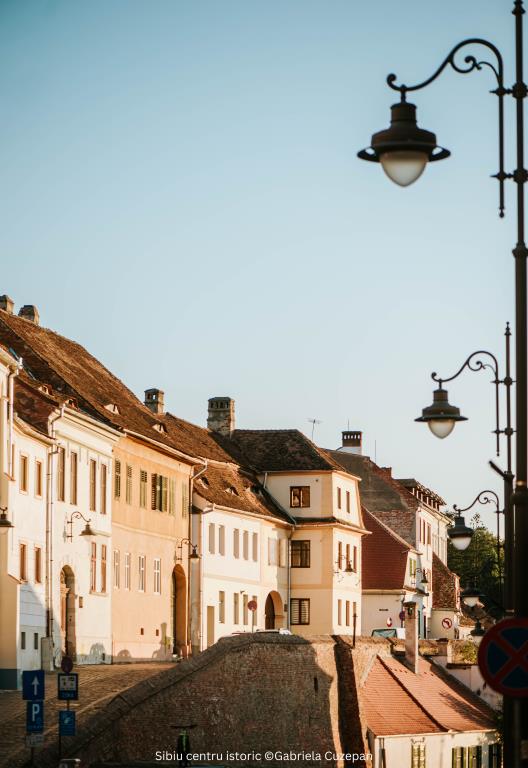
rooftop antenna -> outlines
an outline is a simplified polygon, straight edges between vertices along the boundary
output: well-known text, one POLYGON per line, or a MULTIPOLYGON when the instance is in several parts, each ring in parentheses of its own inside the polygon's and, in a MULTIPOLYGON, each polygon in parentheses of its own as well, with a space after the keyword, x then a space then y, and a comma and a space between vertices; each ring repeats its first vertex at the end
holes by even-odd
POLYGON ((374 454, 375 452, 374 463, 377 464, 377 442, 375 439, 374 454))
POLYGON ((311 438, 312 442, 314 438, 314 434, 315 426, 321 423, 322 423, 322 421, 315 418, 307 418, 308 422, 312 424, 311 438))

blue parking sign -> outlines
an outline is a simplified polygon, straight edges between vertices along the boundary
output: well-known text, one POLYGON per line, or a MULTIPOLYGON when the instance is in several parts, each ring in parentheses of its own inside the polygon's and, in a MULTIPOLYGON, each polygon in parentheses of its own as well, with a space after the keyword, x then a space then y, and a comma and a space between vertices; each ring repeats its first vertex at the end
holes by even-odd
POLYGON ((34 670, 30 671, 22 671, 23 699, 31 701, 43 701, 45 697, 45 685, 44 670, 34 670))
POLYGON ((62 736, 74 736, 76 732, 76 728, 75 711, 63 710, 59 712, 59 734, 62 736))
POLYGON ((44 701, 27 701, 26 726, 26 733, 42 733, 44 729, 44 701))

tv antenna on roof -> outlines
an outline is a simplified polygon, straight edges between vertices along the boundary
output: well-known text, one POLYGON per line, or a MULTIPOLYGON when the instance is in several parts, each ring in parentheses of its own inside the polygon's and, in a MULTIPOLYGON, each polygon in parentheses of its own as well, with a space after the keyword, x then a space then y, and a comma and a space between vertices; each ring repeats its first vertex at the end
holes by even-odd
POLYGON ((311 439, 313 442, 315 426, 321 423, 322 423, 322 421, 315 418, 307 418, 308 422, 312 424, 311 439))

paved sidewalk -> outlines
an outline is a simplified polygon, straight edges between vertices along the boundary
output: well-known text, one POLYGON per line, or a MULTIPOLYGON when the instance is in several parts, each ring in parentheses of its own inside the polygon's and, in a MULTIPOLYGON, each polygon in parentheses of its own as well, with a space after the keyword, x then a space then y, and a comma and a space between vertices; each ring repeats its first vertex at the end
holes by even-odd
MULTIPOLYGON (((70 708, 76 711, 78 732, 86 719, 101 708, 118 693, 149 677, 173 667, 174 663, 146 663, 106 665, 84 665, 75 667, 73 671, 79 673, 79 701, 70 703, 70 708)), ((25 746, 26 702, 22 700, 22 691, 0 691, 0 768, 16 768, 28 760, 31 751, 25 746)), ((58 711, 66 708, 66 702, 57 700, 57 672, 46 674, 45 682, 46 692, 44 712, 45 746, 57 740, 58 711)), ((64 737, 64 743, 68 743, 68 737, 64 737)))

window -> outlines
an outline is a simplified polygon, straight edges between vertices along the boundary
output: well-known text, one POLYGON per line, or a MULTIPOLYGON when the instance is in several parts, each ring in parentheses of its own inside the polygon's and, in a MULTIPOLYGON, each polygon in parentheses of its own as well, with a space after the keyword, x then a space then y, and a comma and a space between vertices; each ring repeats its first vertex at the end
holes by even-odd
POLYGON ((342 625, 342 600, 338 598, 337 605, 337 621, 338 625, 342 625))
POLYGON ((291 598, 290 603, 290 623, 293 625, 310 625, 310 599, 304 598, 291 598))
POLYGON ((26 634, 23 630, 21 633, 21 649, 24 650, 26 649, 26 634))
POLYGON ((107 468, 106 464, 101 464, 100 471, 100 513, 104 515, 106 514, 107 510, 107 468))
POLYGON ((145 564, 146 558, 144 555, 140 555, 138 559, 138 590, 141 592, 145 592, 146 587, 145 582, 145 564))
POLYGON ((254 562, 258 562, 258 534, 253 532, 252 537, 252 558, 254 562))
POLYGON ((342 504, 342 489, 339 487, 337 487, 337 507, 340 511, 342 504))
POLYGON ((278 542, 279 566, 284 568, 287 564, 287 552, 288 540, 284 538, 280 538, 278 542))
POLYGON ((215 554, 215 523, 210 523, 208 527, 208 549, 210 554, 215 554))
POLYGON ((60 502, 65 500, 65 449, 62 447, 58 447, 58 457, 57 480, 57 498, 60 502))
POLYGON ((185 519, 188 515, 189 509, 189 489, 188 484, 185 480, 182 484, 182 515, 185 519))
POLYGON ((277 565, 278 560, 277 545, 278 543, 276 539, 268 538, 268 565, 277 565))
POLYGON ((39 637, 38 633, 34 633, 34 650, 39 650, 39 637))
POLYGON ((499 743, 489 744, 488 751, 488 768, 502 768, 502 745, 499 743))
POLYGON ((22 492, 27 493, 28 489, 28 457, 22 454, 20 455, 19 470, 19 490, 22 492))
POLYGON ((300 568, 306 568, 310 567, 310 540, 291 540, 291 567, 300 568))
POLYGON ((233 534, 233 552, 234 558, 238 559, 239 557, 239 529, 234 529, 233 534))
POLYGON ((412 579, 416 577, 417 565, 416 560, 413 559, 409 559, 409 575, 412 579))
POLYGON ((350 544, 346 543, 345 554, 345 567, 348 571, 352 566, 352 562, 350 556, 351 553, 350 548, 350 544))
POLYGON ((175 501, 176 493, 176 480, 173 478, 169 478, 169 486, 168 509, 168 514, 174 515, 176 511, 175 501))
POLYGON ((133 471, 132 466, 126 464, 126 477, 125 496, 125 500, 127 504, 132 504, 132 493, 133 471))
POLYGON ((96 511, 96 497, 97 463, 94 459, 90 459, 89 466, 90 488, 90 511, 96 511))
POLYGON ((346 491, 346 512, 349 513, 351 512, 351 498, 350 491, 346 491))
POLYGON ((129 591, 131 587, 131 554, 127 552, 125 555, 124 578, 124 588, 129 591))
POLYGON ((223 591, 219 591, 219 622, 221 623, 225 623, 225 592, 223 591))
POLYGON ((248 531, 244 531, 243 534, 243 559, 248 561, 249 557, 249 536, 248 531))
POLYGON ((429 524, 427 524, 427 543, 430 547, 431 543, 431 525, 429 524))
POLYGON ((113 566, 114 584, 114 588, 119 589, 120 587, 120 554, 119 550, 114 550, 113 555, 113 566))
POLYGON ((468 753, 467 768, 482 768, 482 746, 469 746, 468 749, 468 753))
POLYGON ((37 460, 35 463, 35 497, 41 497, 43 493, 43 481, 42 466, 42 462, 37 460))
POLYGON ((456 747, 452 749, 452 768, 467 768, 466 761, 466 749, 463 747, 456 747))
POLYGON ((425 753, 425 744, 412 744, 411 751, 411 768, 426 768, 425 753))
POLYGON ((357 546, 353 546, 352 551, 352 557, 351 561, 349 561, 352 568, 353 572, 357 572, 358 564, 357 562, 358 550, 357 546))
POLYGON ((93 541, 91 544, 91 550, 90 573, 90 591, 95 592, 96 590, 96 568, 97 548, 97 544, 93 541))
POLYGON ((218 529, 218 551, 220 555, 225 555, 225 526, 219 524, 218 529))
POLYGON ((121 461, 116 459, 114 465, 114 498, 119 499, 121 495, 121 461))
POLYGON ((243 596, 243 622, 244 626, 247 626, 249 622, 248 598, 248 597, 247 593, 246 595, 245 593, 243 596))
POLYGON ((20 567, 19 573, 21 581, 27 581, 27 547, 25 543, 20 543, 19 547, 20 567))
POLYGON ((34 571, 35 583, 42 583, 42 551, 40 547, 35 547, 34 552, 34 571))
POLYGON ((151 477, 151 509, 166 512, 168 508, 168 478, 164 476, 153 473, 151 477))
POLYGON ((294 486, 290 488, 290 508, 303 508, 310 507, 310 486, 294 486))
POLYGON ((78 455, 76 452, 72 452, 70 456, 70 504, 77 504, 78 484, 78 455))
POLYGON ((101 545, 101 592, 106 594, 107 588, 107 545, 101 545))
POLYGON ((144 470, 140 470, 140 483, 139 504, 141 508, 146 508, 147 504, 147 495, 148 477, 148 473, 144 470))
POLYGON ((239 623, 239 593, 235 592, 233 596, 233 623, 236 625, 240 624, 239 623))
POLYGON ((153 590, 155 594, 161 594, 161 558, 154 558, 154 583, 153 590))
POLYGON ((350 601, 347 600, 345 604, 345 623, 347 627, 350 627, 350 601))
POLYGON ((338 542, 337 563, 337 567, 340 571, 342 567, 343 557, 343 551, 342 542, 340 541, 338 542))

